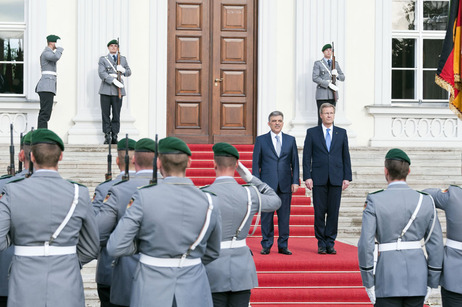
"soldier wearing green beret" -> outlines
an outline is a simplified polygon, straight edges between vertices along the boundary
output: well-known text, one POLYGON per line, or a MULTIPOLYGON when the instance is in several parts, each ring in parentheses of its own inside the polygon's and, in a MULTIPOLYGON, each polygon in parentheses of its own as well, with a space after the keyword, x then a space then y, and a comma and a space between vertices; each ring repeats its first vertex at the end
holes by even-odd
POLYGON ((99 249, 98 231, 87 188, 63 179, 58 172, 58 163, 62 160, 64 147, 62 140, 53 132, 47 129, 38 129, 31 134, 31 159, 36 169, 30 178, 14 180, 5 185, 0 202, 0 250, 4 250, 9 244, 14 245, 14 254, 9 279, 8 306, 62 306, 64 301, 66 306, 82 307, 85 303, 85 299, 81 274, 81 264, 86 264, 97 257, 99 249), (10 240, 6 239, 9 233, 10 240))
POLYGON ((222 233, 220 258, 206 265, 206 269, 212 293, 214 307, 241 306, 249 306, 251 289, 258 286, 257 274, 251 252, 245 243, 253 217, 258 212, 275 212, 281 205, 281 200, 273 189, 256 177, 251 175, 250 171, 239 161, 239 153, 235 147, 227 143, 218 143, 213 146, 214 156, 214 165, 216 176, 214 183, 205 188, 218 196, 219 201, 217 206, 222 216, 222 233), (249 185, 241 186, 234 178, 235 169, 249 185))
POLYGON ((345 76, 340 67, 338 62, 332 63, 332 44, 325 44, 322 48, 323 55, 323 59, 315 61, 313 69, 312 78, 313 82, 317 84, 316 89, 316 94, 318 121, 318 125, 321 125, 322 121, 319 115, 319 110, 321 105, 326 102, 336 106, 336 101, 334 93, 338 93, 338 88, 332 81, 334 77, 336 80, 345 81, 345 76), (333 69, 333 63, 336 66, 333 69))
POLYGON ((64 48, 59 45, 60 37, 56 35, 49 35, 47 38, 47 46, 43 51, 40 57, 41 73, 41 77, 37 85, 35 90, 38 94, 40 98, 40 111, 39 111, 37 127, 40 128, 47 128, 51 116, 53 103, 53 99, 56 94, 57 84, 57 61, 61 58, 64 48))
POLYGON ((107 43, 109 54, 100 57, 98 65, 98 72, 99 76, 102 81, 99 91, 102 114, 102 129, 105 136, 104 144, 117 144, 117 136, 120 130, 120 114, 122 103, 122 97, 126 95, 126 93, 122 76, 127 77, 131 76, 131 70, 125 56, 121 56, 119 50, 119 41, 114 39, 107 43), (112 112, 112 120, 110 116, 112 112))
POLYGON ((216 197, 195 187, 193 182, 184 176, 191 162, 191 151, 183 141, 174 137, 167 137, 159 141, 159 158, 157 165, 164 177, 162 183, 141 188, 133 196, 133 201, 117 225, 108 242, 107 247, 109 254, 115 257, 132 254, 138 250, 140 254, 140 262, 136 270, 138 274, 134 277, 130 307, 144 306, 194 306, 209 307, 213 306, 209 284, 204 266, 218 257, 220 251, 221 233, 221 224, 216 197), (134 244, 135 236, 138 244, 134 244))

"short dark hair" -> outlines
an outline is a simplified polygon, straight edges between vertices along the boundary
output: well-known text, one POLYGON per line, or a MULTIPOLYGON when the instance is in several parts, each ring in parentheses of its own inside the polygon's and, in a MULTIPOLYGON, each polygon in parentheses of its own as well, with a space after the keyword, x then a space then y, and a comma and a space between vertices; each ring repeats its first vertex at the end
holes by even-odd
POLYGON ((283 120, 284 118, 284 116, 282 112, 280 111, 273 111, 269 114, 268 118, 268 122, 270 122, 272 116, 273 117, 278 116, 282 116, 283 120))
POLYGON ((386 159, 385 162, 385 167, 388 171, 391 180, 404 180, 406 179, 409 172, 409 163, 403 160, 386 159))
POLYGON ((330 103, 326 102, 327 103, 323 103, 320 107, 319 110, 319 114, 322 114, 323 109, 332 107, 334 109, 334 113, 335 113, 335 109, 336 109, 334 105, 330 103))
POLYGON ((24 153, 24 157, 25 161, 30 161, 30 155, 31 149, 31 145, 23 145, 22 149, 24 153))
POLYGON ((218 167, 226 168, 233 167, 235 166, 238 159, 236 157, 232 156, 216 156, 215 154, 214 158, 214 162, 215 161, 218 167))
POLYGON ((144 169, 151 168, 153 167, 154 152, 134 152, 135 161, 138 166, 144 169))
POLYGON ((58 163, 60 156, 62 152, 61 148, 56 144, 41 143, 37 144, 33 144, 31 149, 34 156, 37 164, 43 167, 56 167, 58 163))
POLYGON ((185 173, 189 158, 189 157, 186 153, 182 154, 160 154, 159 152, 159 158, 162 164, 162 167, 167 174, 181 172, 185 173))

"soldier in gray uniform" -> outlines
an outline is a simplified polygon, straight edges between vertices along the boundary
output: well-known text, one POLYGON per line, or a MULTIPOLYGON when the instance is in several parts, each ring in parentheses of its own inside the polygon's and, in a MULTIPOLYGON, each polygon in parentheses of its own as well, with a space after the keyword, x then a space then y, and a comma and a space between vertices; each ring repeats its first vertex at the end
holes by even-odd
POLYGON ((97 257, 99 246, 97 226, 91 205, 87 188, 63 179, 57 172, 58 162, 62 159, 64 147, 61 139, 49 129, 39 129, 34 131, 31 138, 32 150, 31 158, 36 170, 30 178, 13 181, 5 185, 0 202, 0 250, 6 249, 10 243, 15 246, 9 281, 8 307, 39 306, 54 306, 81 307, 85 306, 85 301, 82 278, 80 271, 81 265, 89 262, 97 257))
POLYGON ((317 84, 316 90, 316 94, 318 121, 318 125, 321 125, 322 121, 319 115, 320 114, 319 110, 321 105, 326 102, 330 103, 335 106, 337 101, 334 96, 334 92, 338 92, 338 87, 332 83, 332 78, 336 76, 336 80, 344 81, 345 77, 337 61, 335 61, 335 69, 332 69, 332 44, 325 44, 322 49, 324 56, 321 60, 315 61, 313 68, 312 78, 313 82, 317 84))
POLYGON ((110 41, 107 45, 109 52, 107 55, 100 57, 98 65, 98 74, 102 81, 99 91, 102 114, 102 129, 105 136, 105 144, 117 144, 117 135, 120 129, 120 112, 122 104, 122 97, 126 95, 123 79, 118 80, 118 75, 129 77, 131 74, 131 70, 125 57, 120 55, 119 50, 119 43, 116 39, 110 41), (112 109, 112 120, 110 117, 112 109), (121 59, 117 59, 119 55, 121 59), (119 89, 120 91, 120 99, 119 96, 119 89))
POLYGON ((57 84, 57 62, 61 57, 64 49, 62 47, 57 45, 57 41, 61 38, 55 35, 49 35, 47 38, 47 46, 42 53, 40 57, 41 73, 42 75, 37 85, 35 90, 38 94, 40 98, 40 108, 37 127, 40 128, 47 128, 51 115, 53 103, 53 99, 56 94, 57 84))
POLYGON ((251 289, 258 286, 256 270, 251 251, 246 244, 246 238, 249 232, 253 216, 261 211, 266 212, 275 212, 281 205, 281 200, 273 189, 256 177, 251 175, 250 171, 238 161, 239 154, 235 147, 226 143, 218 143, 213 146, 214 156, 214 165, 217 177, 213 184, 204 188, 208 191, 212 192, 218 196, 219 200, 218 208, 222 217, 222 228, 221 251, 218 259, 206 265, 206 269, 212 293, 214 307, 222 306, 249 307, 251 289), (242 178, 251 185, 242 187, 233 177, 236 169, 242 178))
POLYGON ((358 244, 358 256, 363 284, 371 301, 376 306, 423 306, 424 301, 430 293, 432 288, 437 288, 442 269, 443 257, 443 244, 441 227, 436 212, 432 197, 428 194, 411 189, 406 183, 406 178, 410 171, 410 160, 406 153, 399 149, 391 149, 385 156, 385 175, 389 188, 368 194, 363 214, 361 235, 358 244), (375 239, 378 243, 378 258, 374 274, 374 259, 375 239), (422 248, 421 240, 423 240, 429 258, 426 258, 422 248))
MULTIPOLYGON (((152 178, 152 170, 155 148, 155 142, 149 138, 144 138, 136 142, 134 157, 133 159, 136 172, 135 176, 127 180, 123 180, 113 185, 110 189, 97 215, 97 219, 100 235, 100 241, 102 248, 106 247, 107 242, 111 233, 115 228, 118 222, 123 216, 132 196, 136 191, 140 187, 148 184, 152 178)), ((114 265, 112 275, 110 294, 110 302, 115 305, 120 306, 129 306, 130 302, 131 286, 135 269, 139 259, 139 255, 132 255, 118 258, 114 260, 114 265)), ((109 266, 111 262, 99 265, 109 266)), ((109 261, 113 259, 107 259, 101 259, 101 261, 109 261)))
POLYGON ((133 196, 133 202, 117 225, 108 242, 107 247, 109 254, 115 257, 140 253, 140 261, 136 269, 132 291, 130 306, 135 307, 141 306, 162 307, 175 305, 179 307, 189 306, 212 307, 212 301, 209 283, 204 266, 218 257, 220 251, 221 233, 221 221, 216 197, 195 187, 192 181, 185 177, 186 169, 191 163, 191 151, 183 141, 174 137, 167 137, 159 141, 159 158, 157 164, 164 178, 161 184, 141 188, 133 196))
MULTIPOLYGON (((101 307, 109 307, 116 306, 110 303, 110 290, 112 279, 112 263, 115 259, 107 254, 106 247, 101 247, 96 270, 96 279, 98 294, 101 303, 101 307)), ((116 160, 120 173, 116 178, 107 180, 97 186, 93 197, 92 204, 96 214, 98 213, 109 190, 113 185, 120 182, 125 174, 126 139, 123 139, 118 142, 117 147, 118 155, 116 160)), ((130 178, 131 177, 135 176, 135 169, 133 159, 136 141, 128 138, 129 173, 130 178)))
POLYGON ((447 189, 443 191, 436 189, 429 189, 423 190, 433 196, 437 208, 444 210, 446 215, 447 237, 444 254, 443 269, 440 281, 441 288, 442 302, 444 307, 458 307, 462 306, 462 222, 462 187, 452 185, 447 189))

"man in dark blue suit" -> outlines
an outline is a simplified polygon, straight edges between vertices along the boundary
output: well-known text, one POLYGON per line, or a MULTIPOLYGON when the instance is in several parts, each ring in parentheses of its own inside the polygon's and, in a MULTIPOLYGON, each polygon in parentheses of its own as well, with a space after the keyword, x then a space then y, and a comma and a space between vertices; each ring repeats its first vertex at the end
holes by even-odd
MULTIPOLYGON (((292 193, 296 192, 299 186, 299 160, 296 142, 294 137, 281 132, 283 125, 283 113, 279 111, 273 111, 268 118, 268 124, 271 129, 269 133, 257 137, 255 142, 253 156, 252 171, 253 175, 265 182, 277 193, 281 200, 282 204, 280 208, 276 211, 278 216, 278 229, 279 233, 278 244, 278 252, 282 254, 291 255, 292 253, 288 248, 289 228, 290 208, 292 193)), ((273 220, 274 212, 261 212, 262 248, 261 254, 269 254, 274 241, 274 224, 273 220)))
POLYGON ((320 116, 322 120, 322 124, 313 128, 308 129, 305 140, 303 154, 303 178, 308 189, 313 190, 313 204, 315 212, 315 235, 318 241, 318 254, 336 254, 334 247, 335 240, 337 235, 339 210, 342 190, 347 188, 352 178, 351 164, 346 130, 333 125, 335 114, 335 107, 329 103, 323 103, 320 108, 320 116))

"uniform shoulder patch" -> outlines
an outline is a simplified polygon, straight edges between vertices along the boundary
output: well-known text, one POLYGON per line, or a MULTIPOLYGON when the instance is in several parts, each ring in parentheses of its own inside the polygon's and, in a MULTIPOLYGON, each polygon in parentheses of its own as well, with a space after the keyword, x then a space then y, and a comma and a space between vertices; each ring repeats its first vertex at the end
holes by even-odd
POLYGON ((134 198, 131 198, 128 204, 126 209, 130 208, 132 205, 134 201, 134 198))
POLYGON ((383 189, 382 189, 375 191, 368 194, 376 194, 381 192, 385 190, 383 189))
POLYGON ((218 195, 214 193, 214 192, 203 189, 201 189, 202 192, 210 194, 214 196, 216 196, 218 195))
POLYGON ((76 184, 83 187, 87 187, 86 186, 80 183, 70 180, 67 181, 73 184, 76 184))

